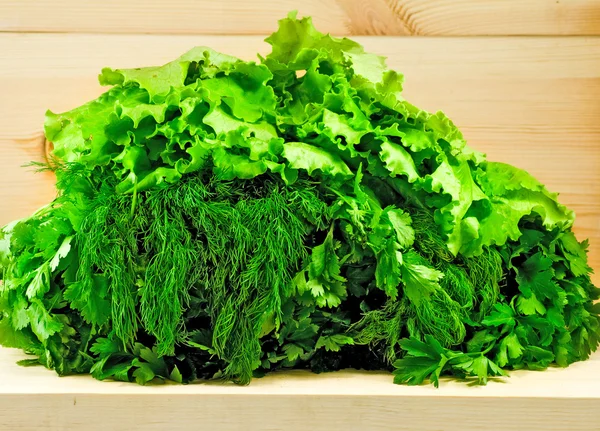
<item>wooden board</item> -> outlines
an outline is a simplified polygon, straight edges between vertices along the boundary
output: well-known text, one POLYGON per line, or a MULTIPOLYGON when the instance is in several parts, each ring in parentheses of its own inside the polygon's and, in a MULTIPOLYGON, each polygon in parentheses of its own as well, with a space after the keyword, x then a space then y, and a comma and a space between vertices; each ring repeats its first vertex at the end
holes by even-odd
POLYGON ((266 34, 276 29, 276 21, 292 10, 298 10, 302 16, 311 15, 320 30, 337 34, 370 35, 600 35, 600 3, 596 0, 311 0, 301 2, 290 0, 256 0, 249 2, 242 0, 174 0, 169 2, 154 0, 116 0, 94 1, 66 0, 5 0, 0 3, 0 31, 115 33, 237 34, 266 34))
MULTIPOLYGON (((19 368, 14 362, 24 356, 16 351, 0 348, 0 429, 15 430, 179 430, 195 428, 212 430, 349 430, 472 431, 484 429, 546 431, 600 430, 600 355, 565 369, 551 369, 542 373, 521 371, 479 388, 444 379, 441 388, 393 386, 390 374, 348 371, 319 375, 299 371, 274 374, 243 387, 223 383, 149 386, 95 381, 88 376, 60 378, 44 368, 19 368)), ((428 111, 443 110, 460 126, 471 146, 487 153, 490 159, 512 163, 529 170, 577 212, 576 231, 579 238, 591 238, 591 265, 600 270, 600 59, 600 37, 555 37, 429 38, 357 37, 371 51, 388 56, 390 65, 406 74, 405 97, 428 111)), ((111 0, 84 4, 70 0, 39 2, 20 0, 0 3, 0 30, 53 32, 262 33, 272 30, 276 19, 293 7, 314 15, 316 21, 335 33, 438 34, 594 34, 600 31, 597 1, 496 0, 483 2, 476 0, 371 1, 339 0, 308 1, 297 7, 289 0, 259 0, 251 3, 180 0, 167 3, 111 0)), ((269 49, 258 36, 123 35, 3 33, 0 42, 0 225, 34 211, 54 197, 53 176, 35 173, 19 166, 44 157, 43 116, 46 109, 62 112, 101 94, 95 77, 103 66, 128 67, 163 64, 195 45, 206 45, 249 60, 269 49)))
MULTIPOLYGON (((511 163, 528 170, 552 190, 560 193, 562 202, 572 207, 577 213, 575 229, 579 238, 591 238, 591 266, 600 268, 600 125, 600 37, 550 38, 411 38, 367 37, 358 39, 368 50, 388 56, 389 65, 405 73, 405 97, 425 110, 444 110, 463 131, 471 146, 487 153, 490 159, 511 163)), ((61 111, 78 106, 103 91, 95 79, 102 66, 127 67, 161 64, 174 58, 195 45, 205 45, 248 59, 255 58, 255 52, 268 53, 268 47, 259 36, 184 36, 0 34, 0 158, 3 168, 0 173, 0 224, 25 216, 49 201, 54 195, 52 176, 21 168, 22 164, 43 158, 43 116, 46 109, 61 111)))
POLYGON ((468 386, 464 383, 443 379, 439 389, 429 386, 410 387, 394 385, 390 373, 343 371, 317 375, 304 371, 279 372, 254 381, 248 386, 243 387, 221 382, 201 383, 186 386, 170 384, 141 387, 134 384, 113 382, 98 382, 87 376, 57 377, 54 373, 43 368, 21 368, 13 363, 24 356, 16 351, 0 348, 0 429, 42 431, 83 429, 87 431, 120 430, 167 430, 174 431, 193 429, 217 431, 231 430, 344 431, 392 430, 399 431, 479 431, 483 429, 507 431, 583 431, 600 430, 600 354, 590 360, 574 364, 566 369, 553 368, 543 372, 521 371, 511 373, 510 377, 491 382, 486 387, 468 386))

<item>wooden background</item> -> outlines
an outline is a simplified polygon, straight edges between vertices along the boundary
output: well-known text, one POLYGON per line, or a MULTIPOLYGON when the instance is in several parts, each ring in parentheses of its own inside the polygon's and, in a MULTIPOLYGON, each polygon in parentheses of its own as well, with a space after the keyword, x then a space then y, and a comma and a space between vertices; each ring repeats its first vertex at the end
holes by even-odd
POLYGON ((600 270, 600 0, 303 0, 243 0, 115 0, 95 1, 65 0, 0 0, 0 224, 25 216, 54 197, 52 176, 21 168, 24 163, 44 158, 43 117, 45 110, 62 111, 79 105, 102 92, 95 79, 102 66, 129 67, 162 64, 196 45, 206 45, 249 60, 269 50, 262 38, 276 28, 276 21, 295 8, 300 16, 311 15, 319 29, 337 35, 350 35, 374 52, 388 56, 389 64, 406 75, 405 96, 423 109, 445 111, 462 129, 470 145, 487 153, 490 159, 512 163, 531 172, 577 212, 576 233, 580 239, 590 238, 592 266, 600 270))

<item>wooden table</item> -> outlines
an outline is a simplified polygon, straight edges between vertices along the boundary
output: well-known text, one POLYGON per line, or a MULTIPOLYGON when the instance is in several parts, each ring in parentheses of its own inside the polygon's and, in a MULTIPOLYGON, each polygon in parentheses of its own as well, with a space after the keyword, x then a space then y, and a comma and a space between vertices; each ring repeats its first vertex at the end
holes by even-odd
POLYGON ((439 390, 430 385, 414 387, 394 385, 390 373, 343 371, 317 375, 304 371, 283 372, 256 379, 247 387, 217 382, 188 385, 165 384, 141 387, 135 384, 115 382, 99 382, 87 376, 58 377, 54 372, 41 367, 23 368, 14 363, 24 355, 15 350, 0 349, 0 430, 129 430, 242 430, 329 431, 333 430, 464 431, 499 430, 553 431, 558 430, 587 431, 600 429, 600 355, 595 355, 590 361, 577 363, 566 369, 553 368, 543 372, 521 371, 510 373, 510 377, 491 382, 486 386, 468 386, 463 382, 442 380, 439 390))
MULTIPOLYGON (((319 29, 352 36, 370 51, 388 56, 388 64, 405 74, 405 98, 426 110, 444 110, 460 127, 471 146, 488 154, 489 159, 511 163, 528 170, 577 212, 576 236, 590 239, 590 262, 600 271, 600 3, 596 0, 324 0, 299 2, 292 0, 177 0, 166 2, 147 0, 108 0, 96 3, 71 0, 0 0, 0 225, 28 215, 54 197, 53 176, 21 168, 23 164, 44 159, 43 116, 46 108, 58 112, 79 106, 102 91, 95 78, 102 67, 135 67, 161 64, 200 44, 246 59, 269 51, 263 37, 276 28, 276 20, 295 8, 303 15, 312 15, 319 29)), ((512 373, 510 378, 481 387, 469 387, 462 383, 444 381, 440 388, 395 386, 389 374, 347 371, 317 376, 303 372, 278 373, 241 388, 228 384, 169 385, 141 387, 130 384, 99 382, 85 376, 59 378, 43 368, 21 368, 15 365, 19 352, 0 349, 0 430, 120 430, 189 429, 258 431, 263 430, 462 430, 600 430, 600 355, 566 369, 512 373)))

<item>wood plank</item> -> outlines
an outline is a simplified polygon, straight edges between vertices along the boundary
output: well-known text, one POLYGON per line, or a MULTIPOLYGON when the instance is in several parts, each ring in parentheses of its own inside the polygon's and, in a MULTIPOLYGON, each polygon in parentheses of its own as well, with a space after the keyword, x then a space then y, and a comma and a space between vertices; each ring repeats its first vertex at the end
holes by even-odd
MULTIPOLYGON (((575 230, 579 238, 591 238, 590 258, 594 268, 600 268, 600 125, 600 49, 600 37, 564 38, 402 38, 358 37, 368 50, 388 56, 389 65, 405 73, 405 96, 423 109, 445 111, 464 132, 466 138, 473 147, 487 153, 490 159, 512 163, 529 171, 561 196, 561 200, 577 212, 575 230)), ((248 59, 254 58, 256 52, 267 53, 268 47, 259 36, 156 36, 0 34, 0 92, 3 96, 0 106, 0 159, 3 163, 0 178, 0 224, 25 216, 51 199, 54 194, 50 177, 19 168, 23 163, 43 157, 42 123, 45 110, 62 111, 79 105, 103 91, 94 78, 103 66, 126 67, 162 64, 196 45, 205 45, 248 59)))
POLYGON ((6 0, 0 3, 0 31, 112 33, 232 34, 268 34, 276 28, 276 21, 292 10, 298 10, 301 16, 311 15, 320 30, 340 35, 594 35, 600 34, 600 4, 595 0, 333 0, 308 0, 301 3, 293 0, 256 0, 250 3, 242 0, 175 0, 168 2, 153 0, 107 0, 100 2, 83 2, 76 0, 6 0))
POLYGON ((36 173, 35 168, 25 166, 33 161, 44 161, 44 155, 42 143, 43 135, 40 131, 30 139, 9 140, 0 138, 0 159, 2 166, 0 174, 0 227, 11 221, 29 216, 37 209, 51 201, 56 194, 54 186, 54 177, 49 173, 36 173))
POLYGON ((478 431, 482 429, 544 431, 586 431, 599 429, 600 411, 597 407, 600 400, 600 355, 593 356, 591 360, 574 364, 566 369, 551 368, 543 372, 521 371, 511 372, 509 377, 490 382, 485 387, 473 386, 443 378, 439 390, 430 385, 414 387, 394 385, 390 373, 347 370, 316 375, 300 370, 273 373, 244 387, 222 382, 199 383, 185 386, 171 384, 142 386, 117 382, 98 382, 87 376, 58 377, 51 371, 41 368, 21 368, 13 363, 24 356, 16 351, 0 347, 0 428, 10 430, 50 431, 57 430, 172 430, 205 429, 213 431, 240 429, 242 422, 244 430, 326 431, 341 429, 352 431, 390 430, 405 431, 478 431))

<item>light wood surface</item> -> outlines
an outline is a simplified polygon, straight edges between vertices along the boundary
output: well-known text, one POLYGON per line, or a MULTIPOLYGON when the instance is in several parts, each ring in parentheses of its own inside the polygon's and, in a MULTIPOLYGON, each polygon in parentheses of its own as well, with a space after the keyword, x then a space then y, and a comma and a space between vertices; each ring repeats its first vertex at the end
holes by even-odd
MULTIPOLYGON (((590 238, 590 256, 593 267, 600 268, 600 95, 600 37, 540 38, 425 38, 358 37, 368 50, 387 56, 389 65, 405 73, 405 97, 425 110, 444 110, 463 131, 471 146, 487 153, 490 159, 511 163, 528 170, 552 190, 560 193, 560 200, 574 209, 577 215, 575 229, 579 239, 590 238)), ((255 52, 268 53, 268 47, 259 36, 196 36, 0 34, 0 161, 0 224, 25 216, 49 201, 54 195, 52 176, 20 167, 26 162, 43 159, 44 149, 42 127, 44 110, 62 111, 78 106, 102 92, 95 77, 103 66, 126 67, 161 64, 174 58, 195 45, 205 45, 247 59, 255 58, 255 52)))
MULTIPOLYGON (((591 239, 590 262, 600 272, 600 39, 600 15, 599 0, 285 0, 171 0, 107 0, 100 2, 68 0, 0 0, 0 225, 30 214, 55 195, 52 176, 20 167, 31 161, 44 159, 43 115, 47 108, 58 112, 76 107, 104 91, 95 80, 102 66, 133 67, 166 63, 195 45, 204 45, 247 59, 269 51, 261 36, 275 29, 277 20, 293 9, 312 16, 319 29, 340 35, 518 36, 522 37, 355 37, 369 50, 389 57, 388 64, 405 74, 405 97, 425 110, 444 110, 460 127, 471 146, 487 153, 490 159, 512 163, 531 172, 577 212, 576 236, 591 239)), ((600 430, 600 354, 566 369, 550 369, 542 373, 520 371, 480 388, 444 379, 440 388, 396 386, 389 374, 348 371, 319 375, 298 371, 274 374, 243 387, 222 383, 148 386, 96 381, 87 376, 60 378, 44 368, 20 368, 14 363, 23 356, 20 352, 0 348, 0 430, 181 430, 185 429, 318 431, 343 430, 472 431, 487 430, 569 431, 600 430)))
POLYGON ((87 376, 58 377, 52 372, 40 367, 21 368, 13 363, 25 356, 14 350, 0 348, 0 430, 83 430, 165 430, 204 429, 213 431, 242 430, 329 431, 333 430, 462 431, 496 430, 503 431, 588 431, 600 429, 600 358, 597 354, 588 361, 574 364, 566 369, 551 368, 543 372, 520 371, 511 373, 510 377, 491 382, 484 387, 443 379, 438 390, 431 386, 410 387, 394 385, 390 373, 344 371, 315 375, 305 371, 278 372, 256 380, 244 387, 222 382, 201 383, 185 386, 170 384, 145 386, 116 382, 98 382, 87 376))
POLYGON ((266 34, 276 29, 276 21, 292 10, 298 10, 300 14, 312 16, 319 29, 336 34, 371 35, 600 35, 600 3, 596 0, 308 0, 301 2, 293 0, 255 0, 251 2, 240 0, 175 0, 171 1, 149 0, 116 0, 94 1, 68 0, 5 0, 0 3, 0 31, 115 33, 230 34, 266 34))

